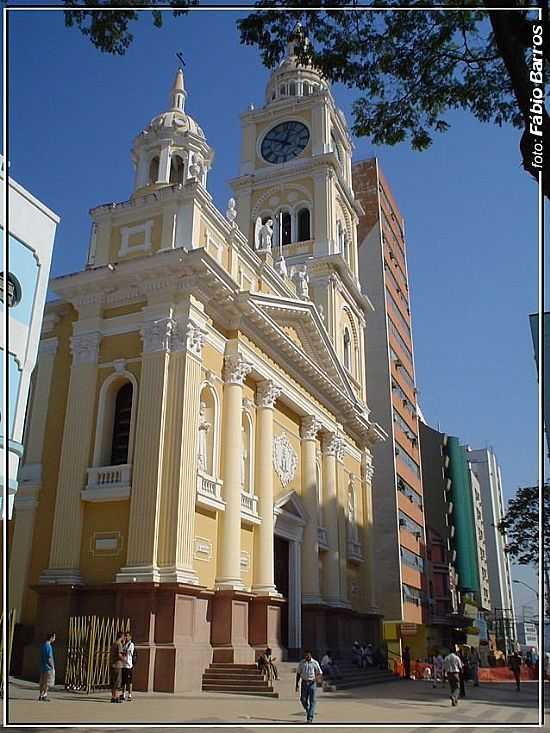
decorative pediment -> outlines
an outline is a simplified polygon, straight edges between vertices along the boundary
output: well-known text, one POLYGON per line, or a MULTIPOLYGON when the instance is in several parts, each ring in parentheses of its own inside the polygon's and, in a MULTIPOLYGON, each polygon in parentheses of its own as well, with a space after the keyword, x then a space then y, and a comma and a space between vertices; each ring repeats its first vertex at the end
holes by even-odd
POLYGON ((295 518, 297 523, 304 525, 309 521, 309 516, 303 504, 301 497, 294 491, 289 491, 280 497, 274 504, 274 511, 275 515, 279 515, 284 512, 287 516, 291 515, 295 518))
POLYGON ((278 346, 281 353, 291 355, 290 351, 302 352, 294 354, 300 359, 300 355, 315 368, 320 370, 326 375, 345 398, 356 401, 355 392, 337 355, 333 345, 313 303, 259 294, 247 294, 241 297, 241 304, 250 319, 264 330, 270 341, 278 337, 278 346))

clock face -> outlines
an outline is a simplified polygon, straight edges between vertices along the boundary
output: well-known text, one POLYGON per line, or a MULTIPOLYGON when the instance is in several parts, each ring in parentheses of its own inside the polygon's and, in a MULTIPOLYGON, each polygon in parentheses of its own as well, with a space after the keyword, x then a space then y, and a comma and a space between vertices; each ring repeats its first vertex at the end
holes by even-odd
POLYGON ((261 152, 262 156, 267 162, 275 164, 283 163, 299 155, 305 148, 309 140, 309 130, 305 125, 297 121, 289 121, 278 124, 267 133, 262 142, 261 147, 261 152))

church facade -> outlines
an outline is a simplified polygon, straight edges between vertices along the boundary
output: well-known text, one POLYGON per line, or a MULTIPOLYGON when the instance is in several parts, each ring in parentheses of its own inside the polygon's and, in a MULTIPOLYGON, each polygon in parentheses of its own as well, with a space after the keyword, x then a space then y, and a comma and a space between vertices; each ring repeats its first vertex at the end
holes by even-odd
MULTIPOLYGON (((369 412, 365 379, 365 328, 372 306, 359 285, 356 226, 361 209, 351 189, 351 138, 328 85, 315 71, 299 64, 291 42, 285 58, 269 79, 264 107, 242 114, 241 167, 225 214, 216 209, 206 183, 214 155, 201 128, 185 111, 187 94, 181 69, 171 90, 169 109, 153 119, 134 141, 135 188, 129 200, 92 209, 93 226, 86 269, 51 281, 58 298, 47 307, 26 439, 23 480, 19 489, 11 538, 10 603, 37 643, 47 629, 57 632, 60 672, 69 616, 90 614, 130 617, 139 655, 136 688, 167 691, 198 690, 202 673, 211 661, 251 662, 268 643, 277 657, 295 658, 302 647, 348 651, 354 639, 378 641, 381 625, 373 575, 372 446, 386 437, 369 412)), ((24 654, 23 672, 34 672, 35 650, 30 644, 24 654)))

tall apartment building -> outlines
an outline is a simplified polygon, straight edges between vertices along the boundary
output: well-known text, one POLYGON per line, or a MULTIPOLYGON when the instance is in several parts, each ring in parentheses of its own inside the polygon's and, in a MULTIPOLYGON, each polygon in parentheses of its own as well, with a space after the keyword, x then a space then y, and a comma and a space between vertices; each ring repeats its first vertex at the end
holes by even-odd
POLYGON ((482 510, 485 529, 491 608, 492 613, 497 624, 497 641, 501 641, 504 650, 509 651, 513 648, 516 636, 515 631, 515 617, 509 557, 505 553, 506 538, 498 531, 498 526, 505 513, 502 489, 501 471, 494 453, 491 449, 478 449, 468 451, 468 460, 479 484, 482 510))
POLYGON ((404 222, 376 158, 355 163, 352 168, 354 194, 364 209, 358 223, 358 247, 359 277, 363 290, 368 292, 375 310, 369 317, 366 330, 366 340, 369 356, 367 363, 367 385, 369 404, 379 423, 390 437, 387 441, 374 447, 373 510, 374 514, 378 601, 384 616, 384 633, 390 650, 397 653, 407 644, 413 654, 425 654, 425 534, 413 341, 412 337, 404 222))

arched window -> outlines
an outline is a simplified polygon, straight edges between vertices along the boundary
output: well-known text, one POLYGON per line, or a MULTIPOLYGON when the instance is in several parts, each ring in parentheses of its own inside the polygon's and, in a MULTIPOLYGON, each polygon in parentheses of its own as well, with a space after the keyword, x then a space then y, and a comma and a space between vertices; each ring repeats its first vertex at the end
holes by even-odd
POLYGON ((132 401, 133 388, 131 383, 127 381, 118 391, 116 397, 114 411, 113 428, 110 465, 120 465, 128 463, 132 401))
POLYGON ((291 96, 295 96, 296 94, 296 86, 295 82, 290 82, 289 87, 289 95, 291 96))
POLYGON ((158 181, 159 169, 159 156, 154 156, 150 163, 149 170, 149 183, 152 184, 156 183, 158 181))
POLYGON ((282 245, 290 244, 292 240, 292 231, 291 216, 289 212, 285 211, 280 213, 280 241, 282 245))
POLYGON ((351 372, 351 339, 349 330, 346 326, 344 330, 343 342, 344 366, 351 372))
POLYGON ((310 226, 310 212, 308 208, 303 208, 299 210, 297 217, 298 225, 298 241, 306 241, 311 239, 310 226))
POLYGON ((349 253, 349 241, 346 232, 344 232, 343 235, 343 249, 344 257, 346 261, 349 265, 350 262, 349 253))
POLYGON ((285 86, 284 84, 280 86, 279 91, 280 96, 286 96, 286 84, 285 86))
POLYGON ((182 158, 178 155, 174 155, 171 160, 170 177, 170 183, 183 183, 184 177, 184 164, 182 158))
POLYGON ((305 96, 309 96, 310 94, 310 87, 309 83, 305 82, 303 84, 303 95, 305 96))

